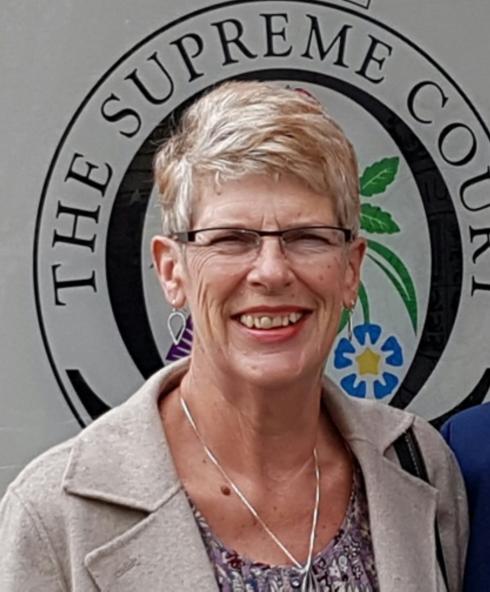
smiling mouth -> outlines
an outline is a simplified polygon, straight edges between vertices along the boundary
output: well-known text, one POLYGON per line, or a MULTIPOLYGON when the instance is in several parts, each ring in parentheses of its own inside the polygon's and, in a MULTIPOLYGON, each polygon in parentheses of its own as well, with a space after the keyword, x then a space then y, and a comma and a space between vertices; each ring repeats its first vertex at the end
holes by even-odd
POLYGON ((306 312, 291 312, 291 313, 271 315, 262 313, 254 314, 243 314, 236 318, 240 323, 250 329, 258 329, 265 330, 281 328, 296 324, 305 316, 306 312))

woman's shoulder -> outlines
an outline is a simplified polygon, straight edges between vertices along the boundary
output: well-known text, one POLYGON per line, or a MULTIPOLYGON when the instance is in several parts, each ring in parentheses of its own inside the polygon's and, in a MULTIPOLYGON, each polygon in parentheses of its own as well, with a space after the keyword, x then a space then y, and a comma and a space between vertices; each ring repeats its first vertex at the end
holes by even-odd
POLYGON ((152 377, 133 395, 120 405, 108 411, 79 432, 76 436, 49 449, 30 461, 8 487, 5 496, 12 494, 27 503, 47 505, 54 499, 54 506, 75 478, 80 479, 82 474, 86 476, 85 481, 89 487, 91 478, 98 474, 105 474, 109 480, 116 472, 124 469, 126 459, 139 454, 144 455, 146 448, 155 441, 162 442, 163 438, 156 400, 155 384, 159 378, 152 377))
MULTIPOLYGON (((395 442, 399 439, 404 439, 406 431, 411 431, 417 443, 421 453, 430 473, 438 472, 443 467, 452 471, 455 464, 452 453, 444 439, 436 428, 426 419, 410 411, 394 408, 386 404, 375 401, 369 401, 366 406, 371 409, 370 413, 379 418, 389 417, 389 424, 397 423, 404 428, 399 430, 399 435, 394 439, 390 448, 394 448, 395 442)), ((384 425, 381 420, 378 425, 384 425)), ((377 426, 373 426, 374 431, 377 426)))
MULTIPOLYGON (((0 504, 0 572, 9 573, 23 565, 23 577, 29 579, 30 584, 37 578, 58 584, 46 585, 46 589, 65 589, 64 581, 76 554, 77 565, 83 564, 83 559, 90 551, 135 524, 141 515, 159 507, 173 484, 168 472, 164 473, 164 439, 156 403, 156 391, 144 389, 119 406, 109 411, 72 438, 48 450, 29 463, 8 487, 0 504)), ((35 589, 19 585, 18 589, 35 589)))
MULTIPOLYGON (((73 446, 73 438, 48 450, 30 462, 20 473, 8 487, 0 503, 0 565, 3 576, 8 577, 10 569, 16 569, 20 565, 24 565, 21 582, 33 565, 26 557, 48 556, 43 565, 47 572, 52 569, 51 551, 54 546, 61 556, 66 538, 66 497, 63 491, 63 479, 73 446)), ((52 579, 59 579, 56 574, 59 570, 53 566, 52 571, 52 579)), ((0 575, 0 581, 4 581, 0 575)))
POLYGON ((158 398, 166 387, 168 379, 174 377, 174 368, 165 368, 148 379, 138 391, 123 403, 101 416, 72 439, 56 446, 44 453, 27 465, 9 487, 4 497, 3 504, 47 519, 56 528, 56 519, 62 524, 67 516, 83 514, 88 506, 81 504, 83 500, 97 501, 134 511, 152 512, 180 487, 159 414, 158 398))
POLYGON ((421 447, 429 453, 445 453, 446 447, 443 439, 437 431, 429 422, 412 412, 394 407, 379 401, 353 398, 347 395, 329 379, 325 379, 323 400, 329 414, 345 439, 360 439, 370 442, 381 452, 392 446, 394 442, 411 428, 421 447))
POLYGON ((19 499, 21 503, 34 504, 38 501, 46 505, 57 498, 60 491, 63 478, 73 446, 74 442, 78 436, 77 436, 52 447, 29 462, 6 489, 4 499, 13 496, 19 499))
POLYGON ((37 456, 26 465, 9 486, 6 493, 13 491, 22 498, 34 501, 38 498, 45 503, 61 492, 64 478, 69 464, 76 449, 85 442, 90 442, 96 438, 103 441, 110 436, 110 432, 118 422, 118 416, 120 416, 120 408, 116 407, 98 418, 91 424, 84 428, 76 435, 71 438, 53 446, 37 456), (47 495, 48 491, 51 495, 47 495))

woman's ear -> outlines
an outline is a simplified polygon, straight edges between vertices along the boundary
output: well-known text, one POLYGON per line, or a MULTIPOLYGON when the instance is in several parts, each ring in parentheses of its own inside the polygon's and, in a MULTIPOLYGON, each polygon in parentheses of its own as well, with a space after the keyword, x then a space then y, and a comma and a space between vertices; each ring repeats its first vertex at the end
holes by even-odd
POLYGON ((352 308, 355 304, 357 300, 358 289, 360 284, 361 268, 366 249, 366 241, 362 238, 357 238, 348 246, 348 250, 345 275, 343 302, 344 307, 348 309, 352 308))
POLYGON ((162 289, 169 303, 176 308, 181 308, 185 305, 186 301, 184 289, 184 267, 182 258, 183 254, 176 242, 164 236, 157 235, 152 238, 151 245, 151 249, 153 264, 162 289))

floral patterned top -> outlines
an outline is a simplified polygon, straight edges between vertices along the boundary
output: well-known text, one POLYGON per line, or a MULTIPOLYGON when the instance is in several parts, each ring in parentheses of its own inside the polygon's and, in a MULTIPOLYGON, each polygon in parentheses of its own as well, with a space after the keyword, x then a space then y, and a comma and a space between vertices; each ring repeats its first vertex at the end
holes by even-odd
MULTIPOLYGON (((345 518, 338 532, 328 545, 313 558, 312 571, 317 586, 312 589, 324 592, 375 592, 379 590, 370 533, 367 502, 361 470, 357 465, 354 472, 352 492, 345 518)), ((213 533, 202 515, 191 502, 192 508, 211 562, 213 564, 219 588, 222 592, 300 592, 302 583, 302 575, 299 569, 293 566, 273 566, 251 560, 226 547, 213 533)))

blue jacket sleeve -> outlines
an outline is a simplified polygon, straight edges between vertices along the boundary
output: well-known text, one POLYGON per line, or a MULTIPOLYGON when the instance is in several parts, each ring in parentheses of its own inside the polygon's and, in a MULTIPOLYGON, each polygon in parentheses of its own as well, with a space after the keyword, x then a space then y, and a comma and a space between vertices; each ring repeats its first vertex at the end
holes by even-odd
POLYGON ((442 426, 441 432, 446 441, 453 451, 460 465, 467 489, 470 519, 470 536, 465 573, 464 592, 485 592, 489 589, 490 575, 490 402, 457 414, 442 426))

